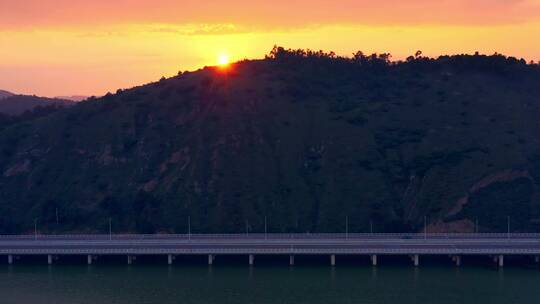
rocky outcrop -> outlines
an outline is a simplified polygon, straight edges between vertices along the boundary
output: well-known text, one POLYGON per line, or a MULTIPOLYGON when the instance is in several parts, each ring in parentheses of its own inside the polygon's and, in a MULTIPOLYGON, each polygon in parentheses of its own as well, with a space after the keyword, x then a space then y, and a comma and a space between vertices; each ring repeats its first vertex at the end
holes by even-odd
POLYGON ((515 180, 519 178, 527 178, 532 179, 528 171, 524 170, 516 170, 508 169, 502 171, 491 174, 481 179, 477 182, 471 187, 466 195, 461 198, 457 200, 453 208, 448 212, 447 216, 452 216, 458 214, 468 202, 470 196, 481 189, 489 186, 494 183, 501 182, 509 182, 515 180))

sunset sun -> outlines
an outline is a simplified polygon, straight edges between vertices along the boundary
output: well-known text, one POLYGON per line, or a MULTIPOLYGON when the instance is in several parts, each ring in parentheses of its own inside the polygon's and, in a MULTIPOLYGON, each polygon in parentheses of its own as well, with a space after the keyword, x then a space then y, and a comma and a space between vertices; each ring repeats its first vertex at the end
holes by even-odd
POLYGON ((229 65, 230 63, 230 59, 228 54, 220 54, 218 57, 218 64, 223 67, 229 65))

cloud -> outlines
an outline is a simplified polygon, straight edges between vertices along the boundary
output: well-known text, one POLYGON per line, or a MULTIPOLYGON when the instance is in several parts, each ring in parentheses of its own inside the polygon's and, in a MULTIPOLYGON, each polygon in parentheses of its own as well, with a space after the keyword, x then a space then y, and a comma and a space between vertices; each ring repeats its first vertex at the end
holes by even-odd
POLYGON ((226 35, 244 33, 248 32, 247 28, 232 24, 186 24, 182 25, 168 24, 163 25, 151 25, 142 28, 146 31, 154 33, 166 33, 182 35, 226 35))
POLYGON ((71 0, 17 0, 17 1, 0 1, 0 29, 23 30, 28 28, 94 26, 103 26, 123 24, 203 24, 212 25, 201 33, 217 33, 229 30, 220 26, 229 24, 253 28, 291 27, 318 24, 406 25, 416 24, 461 25, 480 25, 513 24, 540 20, 540 0, 416 0, 402 1, 345 0, 339 1, 317 0, 282 0, 264 1, 242 0, 203 1, 197 0, 114 0, 75 1, 71 0))

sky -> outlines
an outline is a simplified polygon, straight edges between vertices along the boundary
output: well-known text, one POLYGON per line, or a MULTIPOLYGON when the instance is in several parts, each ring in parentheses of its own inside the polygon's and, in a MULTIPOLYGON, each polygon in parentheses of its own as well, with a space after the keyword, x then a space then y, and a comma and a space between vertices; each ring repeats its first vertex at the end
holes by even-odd
POLYGON ((427 56, 481 52, 487 54, 496 52, 536 61, 540 59, 540 0, 409 0, 405 1, 327 0, 274 0, 270 1, 238 0, 0 0, 0 88, 17 93, 47 96, 84 95, 98 95, 176 75, 178 71, 193 70, 210 65, 215 65, 225 56, 234 60, 263 58, 275 44, 286 47, 333 51, 340 55, 349 55, 358 50, 368 53, 391 53, 396 61, 421 50, 427 56))

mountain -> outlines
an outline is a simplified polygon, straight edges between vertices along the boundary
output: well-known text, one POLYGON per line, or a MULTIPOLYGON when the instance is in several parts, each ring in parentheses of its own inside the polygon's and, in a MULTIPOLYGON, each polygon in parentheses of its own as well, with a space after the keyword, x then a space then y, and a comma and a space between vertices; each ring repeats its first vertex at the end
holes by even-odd
POLYGON ((0 113, 10 115, 20 115, 26 111, 30 111, 38 107, 50 107, 48 106, 58 107, 69 106, 73 104, 73 102, 69 100, 42 97, 26 95, 12 95, 0 99, 0 113))
POLYGON ((2 99, 15 95, 12 93, 7 91, 1 90, 0 91, 0 99, 2 99))
POLYGON ((107 232, 110 217, 116 232, 186 232, 188 215, 193 233, 210 232, 242 232, 249 226, 251 232, 263 232, 265 216, 269 232, 343 232, 347 216, 350 232, 369 232, 371 223, 375 232, 422 231, 425 219, 431 231, 473 231, 477 222, 479 231, 506 232, 508 216, 512 231, 539 231, 540 215, 540 98, 540 67, 512 57, 473 55, 443 56, 438 58, 412 57, 404 62, 390 62, 388 54, 365 56, 359 52, 352 58, 337 57, 332 53, 275 48, 267 59, 239 62, 227 68, 208 68, 85 101, 45 116, 11 125, 0 132, 0 233, 31 232, 36 217, 41 231, 68 232, 107 232))
POLYGON ((78 102, 85 100, 89 98, 89 96, 77 95, 73 95, 71 96, 58 96, 54 98, 59 99, 60 99, 73 101, 78 102))

